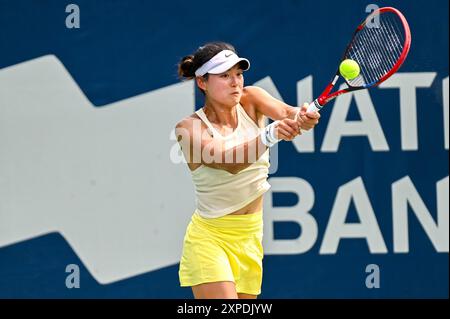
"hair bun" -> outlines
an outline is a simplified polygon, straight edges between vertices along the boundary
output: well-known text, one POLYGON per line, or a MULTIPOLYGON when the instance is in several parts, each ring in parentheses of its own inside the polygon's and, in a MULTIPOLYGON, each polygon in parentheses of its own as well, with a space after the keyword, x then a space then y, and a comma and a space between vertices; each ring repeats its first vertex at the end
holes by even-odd
POLYGON ((193 62, 194 57, 193 55, 190 55, 183 57, 180 62, 178 68, 178 75, 181 77, 190 79, 194 77, 195 77, 194 68, 194 60, 193 62))

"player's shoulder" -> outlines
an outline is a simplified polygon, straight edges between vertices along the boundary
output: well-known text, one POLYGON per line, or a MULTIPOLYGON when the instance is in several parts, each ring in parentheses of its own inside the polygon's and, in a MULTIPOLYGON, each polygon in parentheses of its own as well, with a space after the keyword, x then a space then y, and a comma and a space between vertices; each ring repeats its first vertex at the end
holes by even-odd
POLYGON ((207 127, 196 113, 194 113, 182 119, 176 124, 175 128, 176 132, 183 132, 186 134, 192 135, 195 131, 199 130, 203 131, 203 130, 207 129, 207 127))
POLYGON ((259 127, 264 119, 264 115, 258 111, 258 97, 261 91, 264 91, 264 89, 254 86, 247 86, 243 88, 243 92, 240 103, 249 117, 250 117, 259 127))
POLYGON ((264 89, 257 86, 245 86, 243 90, 243 97, 251 98, 259 95, 266 92, 264 89))
POLYGON ((177 128, 187 128, 191 127, 196 120, 200 120, 200 119, 196 113, 192 113, 194 114, 189 115, 177 122, 176 127, 177 128))
POLYGON ((258 100, 258 98, 265 90, 259 87, 255 86, 247 86, 243 88, 243 91, 241 99, 241 104, 244 106, 251 107, 255 107, 256 104, 258 100))
POLYGON ((268 96, 268 92, 264 89, 256 86, 248 86, 244 87, 243 92, 241 99, 242 104, 243 104, 257 108, 258 104, 268 96))

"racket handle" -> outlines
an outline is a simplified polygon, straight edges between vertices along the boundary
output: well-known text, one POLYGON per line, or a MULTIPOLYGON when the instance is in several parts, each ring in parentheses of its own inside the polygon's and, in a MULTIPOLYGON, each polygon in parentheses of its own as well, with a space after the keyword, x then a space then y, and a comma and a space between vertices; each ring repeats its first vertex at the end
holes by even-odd
MULTIPOLYGON (((320 111, 322 107, 318 102, 317 99, 315 100, 309 104, 307 108, 307 112, 311 112, 320 111)), ((294 119, 297 120, 298 117, 300 113, 300 110, 298 110, 297 114, 296 114, 294 119)))
MULTIPOLYGON (((319 112, 322 108, 323 106, 319 104, 318 100, 316 99, 308 105, 307 112, 315 112, 315 111, 319 112)), ((295 119, 296 121, 300 113, 300 109, 295 116, 294 120, 295 119)))
POLYGON ((318 100, 317 99, 315 100, 309 104, 308 109, 307 107, 307 112, 313 112, 317 111, 317 112, 321 110, 323 106, 319 104, 318 100))

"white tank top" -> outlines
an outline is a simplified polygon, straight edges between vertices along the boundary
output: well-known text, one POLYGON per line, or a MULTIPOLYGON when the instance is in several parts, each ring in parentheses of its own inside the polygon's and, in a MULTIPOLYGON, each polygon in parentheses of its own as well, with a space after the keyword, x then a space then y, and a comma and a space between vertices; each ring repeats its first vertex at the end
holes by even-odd
MULTIPOLYGON (((203 164, 191 172, 192 177, 195 188, 197 212, 202 216, 206 218, 215 218, 223 216, 242 208, 263 194, 271 187, 267 181, 269 165, 269 149, 255 162, 248 167, 236 174, 232 174, 224 170, 208 167, 203 164)), ((237 112, 238 125, 231 135, 222 136, 213 126, 209 121, 204 113, 203 109, 199 109, 196 113, 207 126, 212 134, 214 138, 222 139, 225 143, 225 149, 231 148, 237 145, 253 139, 259 134, 260 129, 252 119, 247 114, 239 103, 236 108, 237 112)))

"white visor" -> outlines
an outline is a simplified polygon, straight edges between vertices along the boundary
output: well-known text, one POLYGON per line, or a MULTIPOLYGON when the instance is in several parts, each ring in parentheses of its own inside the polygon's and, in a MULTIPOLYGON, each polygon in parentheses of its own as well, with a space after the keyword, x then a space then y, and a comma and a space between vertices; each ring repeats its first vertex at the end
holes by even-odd
POLYGON ((228 70, 238 63, 244 62, 242 66, 244 72, 250 68, 250 61, 244 58, 239 58, 233 51, 229 50, 223 50, 217 54, 195 71, 195 76, 203 76, 208 73, 213 74, 219 74, 224 72, 228 70))

